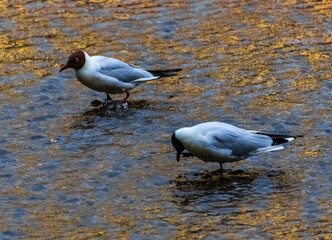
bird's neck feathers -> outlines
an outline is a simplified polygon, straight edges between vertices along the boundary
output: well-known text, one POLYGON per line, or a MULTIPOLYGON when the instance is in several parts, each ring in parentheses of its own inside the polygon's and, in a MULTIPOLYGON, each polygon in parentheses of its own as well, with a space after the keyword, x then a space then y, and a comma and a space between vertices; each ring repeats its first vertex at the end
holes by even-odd
POLYGON ((181 141, 192 138, 193 134, 192 129, 191 127, 186 127, 176 130, 175 135, 176 133, 176 138, 177 138, 181 141))
POLYGON ((85 56, 85 61, 84 66, 77 70, 76 71, 77 74, 81 74, 85 75, 90 72, 90 71, 92 67, 93 66, 91 57, 85 52, 83 50, 83 52, 85 56))
POLYGON ((85 68, 86 66, 90 64, 91 60, 91 58, 87 53, 83 51, 83 52, 85 56, 85 62, 82 68, 81 69, 85 68))

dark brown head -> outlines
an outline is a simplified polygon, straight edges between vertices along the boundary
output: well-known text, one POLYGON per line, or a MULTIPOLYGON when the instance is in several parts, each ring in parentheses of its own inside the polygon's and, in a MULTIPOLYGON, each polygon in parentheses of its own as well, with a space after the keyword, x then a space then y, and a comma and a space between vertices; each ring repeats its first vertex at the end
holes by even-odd
POLYGON ((76 70, 77 70, 83 67, 85 63, 85 55, 83 51, 77 51, 73 53, 68 57, 68 60, 66 64, 59 66, 61 67, 59 72, 60 72, 68 68, 72 68, 76 70))
POLYGON ((176 149, 177 153, 176 159, 178 163, 180 160, 181 153, 185 150, 185 149, 183 145, 180 140, 177 139, 175 135, 175 134, 174 132, 171 138, 171 141, 174 148, 176 149))

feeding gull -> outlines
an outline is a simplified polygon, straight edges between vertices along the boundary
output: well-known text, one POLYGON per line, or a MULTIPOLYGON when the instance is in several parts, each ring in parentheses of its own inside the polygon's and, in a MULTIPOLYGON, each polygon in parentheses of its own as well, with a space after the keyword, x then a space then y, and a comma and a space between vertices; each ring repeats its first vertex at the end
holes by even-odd
POLYGON ((266 133, 258 131, 247 130, 222 122, 205 122, 191 127, 187 127, 176 130, 171 139, 173 147, 177 150, 177 161, 179 161, 181 154, 184 150, 206 162, 218 162, 220 165, 220 169, 221 177, 223 171, 222 164, 226 162, 235 162, 260 153, 280 150, 284 149, 284 144, 291 141, 300 136, 283 135, 266 133))

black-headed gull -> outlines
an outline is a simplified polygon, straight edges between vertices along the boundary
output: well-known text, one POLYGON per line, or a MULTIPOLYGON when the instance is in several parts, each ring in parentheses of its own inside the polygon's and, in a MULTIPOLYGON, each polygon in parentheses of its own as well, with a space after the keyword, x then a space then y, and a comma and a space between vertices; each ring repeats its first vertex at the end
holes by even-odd
POLYGON ((206 162, 218 162, 220 165, 220 171, 222 176, 223 169, 221 163, 230 162, 235 162, 260 153, 280 150, 284 149, 283 144, 291 141, 300 136, 296 136, 272 134, 249 130, 242 129, 227 123, 219 122, 205 122, 191 127, 187 127, 176 130, 173 134, 171 139, 173 147, 177 150, 177 161, 179 161, 181 153, 186 149, 188 152, 206 162))
POLYGON ((180 69, 158 70, 145 70, 139 67, 128 64, 116 59, 102 56, 90 56, 83 51, 76 51, 69 56, 66 64, 61 65, 60 72, 68 68, 72 68, 75 69, 77 79, 84 85, 94 90, 101 92, 105 92, 107 95, 107 99, 110 100, 109 94, 126 93, 126 96, 123 101, 125 103, 130 95, 129 91, 141 83, 165 77, 178 75, 175 73, 182 70, 180 69))

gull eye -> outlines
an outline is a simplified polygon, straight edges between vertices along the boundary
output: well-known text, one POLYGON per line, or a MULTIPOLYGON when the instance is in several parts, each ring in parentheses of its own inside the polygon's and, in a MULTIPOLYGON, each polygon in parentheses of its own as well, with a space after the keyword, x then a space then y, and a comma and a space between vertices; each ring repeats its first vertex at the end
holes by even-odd
POLYGON ((78 56, 77 58, 76 56, 73 60, 73 62, 77 63, 79 60, 78 56))

